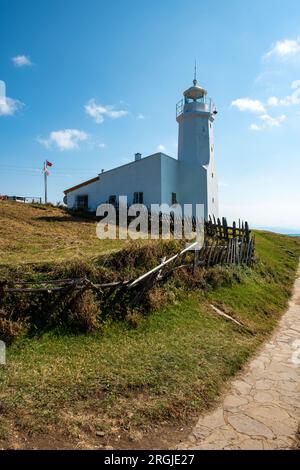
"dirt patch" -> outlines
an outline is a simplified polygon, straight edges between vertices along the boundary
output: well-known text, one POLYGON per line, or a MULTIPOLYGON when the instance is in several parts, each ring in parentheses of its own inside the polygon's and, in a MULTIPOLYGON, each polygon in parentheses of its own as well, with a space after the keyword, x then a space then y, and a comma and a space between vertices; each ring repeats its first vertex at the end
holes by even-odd
POLYGON ((11 437, 10 442, 4 441, 0 439, 0 450, 20 449, 25 450, 94 450, 98 449, 117 450, 163 450, 174 449, 178 443, 184 440, 190 432, 196 420, 194 416, 190 423, 181 426, 169 425, 155 426, 148 430, 144 434, 140 431, 134 431, 130 433, 122 431, 109 436, 101 432, 97 437, 96 432, 92 434, 86 434, 73 438, 57 432, 34 435, 35 436, 26 435, 16 432, 11 433, 11 437))

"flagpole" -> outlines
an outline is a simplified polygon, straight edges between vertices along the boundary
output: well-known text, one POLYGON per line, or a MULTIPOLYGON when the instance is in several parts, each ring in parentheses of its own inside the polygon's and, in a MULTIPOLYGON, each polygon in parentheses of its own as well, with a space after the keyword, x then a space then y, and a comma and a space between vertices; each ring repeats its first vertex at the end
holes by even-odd
POLYGON ((46 160, 44 163, 44 182, 45 198, 45 204, 47 204, 47 173, 46 160))

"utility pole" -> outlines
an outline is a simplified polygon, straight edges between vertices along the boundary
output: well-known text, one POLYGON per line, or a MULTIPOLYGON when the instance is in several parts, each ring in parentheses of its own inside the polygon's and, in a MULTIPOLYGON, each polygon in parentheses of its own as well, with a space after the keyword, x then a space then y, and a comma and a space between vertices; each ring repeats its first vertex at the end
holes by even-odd
POLYGON ((45 200, 45 204, 47 204, 47 172, 48 174, 46 162, 45 160, 44 165, 44 188, 45 200))

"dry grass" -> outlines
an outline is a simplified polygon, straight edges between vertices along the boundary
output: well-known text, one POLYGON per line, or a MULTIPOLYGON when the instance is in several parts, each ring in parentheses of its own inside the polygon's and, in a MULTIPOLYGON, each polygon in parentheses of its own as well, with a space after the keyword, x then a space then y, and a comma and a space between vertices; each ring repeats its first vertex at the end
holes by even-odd
MULTIPOLYGON (((146 296, 143 302, 149 306, 148 315, 141 315, 140 309, 128 311, 125 317, 121 315, 122 306, 117 301, 100 309, 104 320, 100 331, 95 329, 95 319, 100 310, 90 295, 74 304, 68 315, 69 320, 84 326, 84 330, 95 330, 86 334, 77 334, 64 330, 52 330, 18 338, 8 349, 8 364, 0 369, 0 447, 20 446, 47 447, 52 439, 56 448, 109 444, 117 448, 128 445, 129 436, 145 435, 144 445, 153 448, 153 444, 147 444, 147 435, 153 436, 153 426, 181 426, 194 414, 207 410, 221 394, 228 379, 234 375, 272 331, 285 308, 292 288, 300 252, 300 239, 265 233, 257 233, 258 263, 252 268, 216 268, 198 272, 192 282, 189 274, 182 272, 146 296), (215 315, 209 304, 214 304, 244 324, 247 332, 215 315), (95 433, 100 429, 106 436, 95 443, 95 433)), ((176 249, 173 241, 168 245, 148 244, 143 250, 139 244, 128 244, 129 248, 113 254, 74 261, 69 254, 91 254, 84 250, 86 240, 92 240, 95 245, 93 223, 88 221, 40 221, 38 214, 43 210, 28 206, 29 217, 20 222, 25 232, 25 244, 20 242, 20 252, 11 250, 8 229, 1 228, 6 237, 0 241, 6 263, 10 263, 12 272, 17 271, 19 276, 34 276, 71 277, 85 272, 93 279, 104 279, 107 275, 118 278, 141 272, 153 266, 161 255, 176 249), (35 232, 40 223, 43 228, 42 240, 50 245, 48 225, 57 233, 70 231, 76 248, 73 253, 63 244, 60 263, 54 263, 46 256, 35 232), (35 268, 17 267, 20 257, 41 261, 42 256, 46 265, 37 264, 35 268), (33 255, 28 245, 32 233, 39 255, 33 255), (31 232, 31 224, 36 228, 31 232)), ((14 223, 18 223, 17 206, 7 206, 14 223)), ((43 312, 38 304, 34 312, 37 321, 42 321, 43 312)), ((11 233, 13 246, 18 246, 20 233, 11 233)), ((65 217, 60 209, 47 208, 47 218, 52 211, 65 217)), ((116 247, 106 246, 108 251, 116 247)))
POLYGON ((75 257, 94 256, 114 250, 119 249, 124 245, 124 241, 118 240, 99 240, 96 236, 96 224, 94 220, 72 216, 63 209, 49 205, 25 204, 0 201, 0 263, 9 265, 29 263, 35 263, 64 260, 69 260, 75 257))

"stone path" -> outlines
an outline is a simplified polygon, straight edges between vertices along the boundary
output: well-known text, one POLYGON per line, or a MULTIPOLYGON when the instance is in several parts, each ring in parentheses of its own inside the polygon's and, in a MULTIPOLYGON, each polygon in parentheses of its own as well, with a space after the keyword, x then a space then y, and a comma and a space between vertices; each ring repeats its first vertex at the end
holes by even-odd
POLYGON ((300 423, 300 266, 299 268, 294 293, 289 305, 289 309, 282 318, 271 340, 263 346, 258 356, 248 364, 241 374, 232 383, 221 405, 212 412, 201 417, 186 442, 181 443, 177 448, 182 449, 245 449, 249 450, 260 449, 288 449, 294 446, 297 441, 296 436, 298 427, 300 423))

